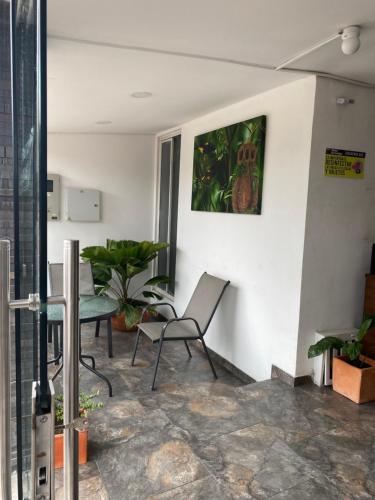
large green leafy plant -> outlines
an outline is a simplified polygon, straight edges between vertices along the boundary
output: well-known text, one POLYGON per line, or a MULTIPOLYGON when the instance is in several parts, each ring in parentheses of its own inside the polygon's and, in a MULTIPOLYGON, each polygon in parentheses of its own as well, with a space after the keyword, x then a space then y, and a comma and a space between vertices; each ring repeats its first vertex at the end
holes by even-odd
POLYGON ((371 317, 363 321, 358 331, 356 340, 352 341, 344 341, 336 337, 329 336, 322 339, 315 344, 310 346, 308 352, 308 357, 311 358, 319 355, 332 348, 337 349, 341 349, 343 355, 347 357, 351 361, 357 360, 362 350, 362 342, 372 322, 371 317))
POLYGON ((108 239, 106 247, 102 246, 92 246, 84 248, 81 253, 82 259, 91 263, 97 294, 112 294, 118 298, 120 314, 124 312, 126 327, 132 327, 139 321, 142 309, 147 302, 143 299, 154 298, 160 300, 161 296, 151 289, 152 286, 168 283, 169 279, 166 275, 160 275, 150 278, 138 288, 131 292, 130 284, 135 277, 148 269, 149 265, 157 256, 158 252, 167 248, 168 243, 156 243, 149 241, 138 242, 131 240, 123 240, 117 241, 108 239))

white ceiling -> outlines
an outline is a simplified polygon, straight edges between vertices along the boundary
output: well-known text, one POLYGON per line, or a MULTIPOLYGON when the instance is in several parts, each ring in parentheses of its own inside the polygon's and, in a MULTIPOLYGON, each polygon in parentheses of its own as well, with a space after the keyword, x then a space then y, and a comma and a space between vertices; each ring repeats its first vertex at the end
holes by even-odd
POLYGON ((114 0, 48 0, 48 29, 49 35, 48 60, 49 130, 58 132, 151 133, 172 127, 207 112, 304 76, 288 72, 284 73, 223 62, 158 52, 173 52, 268 66, 276 66, 286 59, 334 33, 344 26, 357 24, 362 26, 362 48, 354 56, 343 56, 338 40, 299 61, 296 67, 321 71, 375 83, 375 0, 190 0, 186 1, 166 0, 114 0), (129 96, 133 91, 150 91, 154 96, 146 99, 135 99, 129 96), (95 125, 98 120, 111 120, 111 125, 95 125), (138 47, 151 50, 131 50, 138 47))

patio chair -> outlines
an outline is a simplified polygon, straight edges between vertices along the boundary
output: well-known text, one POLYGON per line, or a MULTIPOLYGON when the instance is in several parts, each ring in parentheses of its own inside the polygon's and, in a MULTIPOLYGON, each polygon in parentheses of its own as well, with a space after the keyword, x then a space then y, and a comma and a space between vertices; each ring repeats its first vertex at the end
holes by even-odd
POLYGON ((226 288, 230 282, 219 279, 205 272, 200 278, 184 314, 179 319, 173 306, 168 303, 163 303, 149 304, 143 311, 141 322, 138 326, 138 330, 131 364, 133 367, 141 333, 145 334, 153 343, 159 343, 157 358, 155 362, 153 379, 151 389, 155 391, 155 384, 162 346, 164 341, 184 341, 189 357, 192 357, 187 341, 190 340, 200 340, 205 351, 214 377, 218 378, 204 340, 204 336, 226 288), (151 307, 154 308, 161 306, 170 306, 175 317, 165 322, 142 322, 143 316, 147 309, 151 307))
MULTIPOLYGON (((79 291, 80 295, 95 295, 95 289, 91 266, 90 262, 81 262, 79 270, 79 291)), ((63 295, 63 263, 48 263, 48 270, 50 289, 50 294, 53 296, 63 295)), ((55 356, 58 352, 58 345, 57 334, 54 330, 54 348, 55 356)), ((99 336, 101 320, 97 320, 95 328, 95 337, 99 336)), ((108 355, 112 358, 112 352, 109 347, 108 355)), ((49 337, 51 337, 51 325, 49 325, 49 337)), ((113 334, 108 331, 109 336, 113 334)))

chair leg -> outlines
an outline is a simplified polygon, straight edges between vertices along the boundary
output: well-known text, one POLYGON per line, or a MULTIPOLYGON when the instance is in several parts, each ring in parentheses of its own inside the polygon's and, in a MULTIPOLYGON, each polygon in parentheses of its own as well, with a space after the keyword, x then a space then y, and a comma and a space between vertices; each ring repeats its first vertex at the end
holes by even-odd
POLYGON ((157 373, 158 367, 160 359, 161 352, 163 343, 163 341, 161 338, 159 341, 159 347, 157 357, 155 364, 153 380, 151 388, 152 391, 156 391, 155 384, 157 373))
POLYGON ((138 347, 141 331, 142 330, 138 329, 136 340, 133 353, 131 364, 131 366, 135 366, 134 365, 136 354, 138 347))
POLYGON ((107 334, 108 352, 108 357, 111 358, 113 357, 112 340, 112 327, 111 318, 108 318, 107 323, 107 334))
POLYGON ((96 322, 95 333, 95 337, 99 337, 100 329, 100 320, 97 320, 96 322))
POLYGON ((200 336, 200 339, 202 343, 204 349, 208 359, 211 369, 215 379, 217 379, 218 378, 212 361, 208 351, 207 347, 203 338, 203 336, 200 336))
POLYGON ((184 341, 186 348, 186 349, 190 358, 192 358, 191 352, 188 344, 186 340, 184 341))

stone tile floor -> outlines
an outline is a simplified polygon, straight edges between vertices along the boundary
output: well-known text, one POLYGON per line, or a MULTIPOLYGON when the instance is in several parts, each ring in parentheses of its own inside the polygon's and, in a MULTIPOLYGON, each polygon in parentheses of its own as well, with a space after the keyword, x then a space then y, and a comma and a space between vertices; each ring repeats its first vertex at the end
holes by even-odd
MULTIPOLYGON (((307 499, 375 499, 375 404, 357 406, 329 389, 322 390, 312 385, 292 388, 277 380, 273 380, 246 385, 221 367, 217 367, 219 379, 214 381, 206 359, 200 350, 192 349, 193 358, 189 360, 183 342, 166 343, 160 364, 157 392, 150 392, 150 386, 156 349, 145 339, 141 342, 135 367, 129 366, 135 334, 114 332, 114 359, 108 359, 106 352, 106 334, 103 328, 100 338, 95 338, 93 328, 86 327, 83 333, 83 351, 95 356, 98 368, 112 380, 114 392, 113 398, 107 398, 107 387, 96 377, 81 367, 81 391, 99 391, 105 407, 91 415, 89 434, 89 464, 80 467, 80 499, 215 500, 265 498, 300 500, 307 499)), ((56 472, 57 498, 63 498, 61 470, 56 472)))

